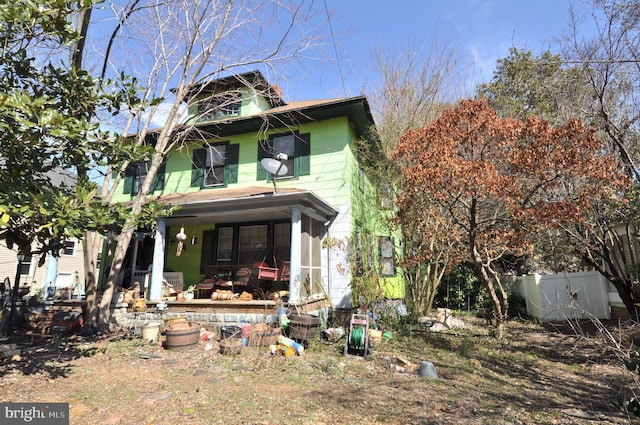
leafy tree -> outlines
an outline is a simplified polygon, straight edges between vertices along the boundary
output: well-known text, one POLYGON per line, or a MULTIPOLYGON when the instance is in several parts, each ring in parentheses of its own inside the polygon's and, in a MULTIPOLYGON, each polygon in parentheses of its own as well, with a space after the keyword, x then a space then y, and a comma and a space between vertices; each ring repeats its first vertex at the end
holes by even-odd
MULTIPOLYGON (((379 187, 399 187, 402 178, 398 164, 389 155, 397 146, 402 135, 409 130, 422 127, 434 121, 459 94, 462 87, 455 46, 441 43, 434 37, 427 50, 413 44, 390 53, 379 50, 375 53, 375 71, 379 75, 380 85, 367 88, 367 96, 371 103, 376 125, 375 132, 372 136, 378 143, 360 145, 359 153, 369 170, 369 174, 379 187)), ((399 264, 402 268, 405 282, 405 300, 411 313, 423 315, 430 313, 441 277, 449 266, 447 251, 448 245, 426 230, 428 220, 437 220, 439 216, 427 214, 433 206, 427 202, 415 203, 413 211, 406 210, 393 221, 402 238, 401 246, 403 250, 399 264), (425 245, 431 247, 430 251, 421 248, 425 245)))
POLYGON ((56 253, 66 238, 81 237, 84 229, 105 226, 107 222, 90 213, 101 205, 96 199, 96 185, 84 180, 78 180, 73 184, 60 183, 56 177, 75 164, 77 152, 87 148, 87 135, 98 133, 97 126, 90 121, 93 111, 102 101, 96 93, 93 79, 85 72, 65 67, 58 62, 56 56, 44 63, 34 53, 35 49, 50 44, 58 46, 77 42, 78 34, 69 23, 68 17, 77 11, 74 2, 44 1, 40 2, 18 1, 4 4, 0 11, 0 97, 1 131, 0 156, 2 171, 0 175, 0 206, 5 218, 0 226, 0 236, 11 250, 15 245, 18 252, 30 254, 33 246, 43 262, 46 253, 56 253))
MULTIPOLYGON (((454 234, 458 242, 452 245, 450 255, 457 257, 458 262, 469 261, 487 291, 494 311, 496 337, 502 338, 508 311, 508 298, 496 263, 507 254, 523 254, 531 251, 531 236, 540 228, 583 222, 587 213, 598 199, 610 199, 625 182, 618 172, 617 163, 612 157, 601 155, 602 143, 595 136, 595 131, 576 119, 554 128, 546 121, 532 116, 525 121, 499 117, 484 100, 466 100, 442 114, 432 125, 405 133, 394 155, 403 163, 404 183, 398 204, 400 213, 428 196, 429 201, 451 226, 446 232, 454 234)), ((438 227, 432 227, 431 232, 440 234, 438 227)))

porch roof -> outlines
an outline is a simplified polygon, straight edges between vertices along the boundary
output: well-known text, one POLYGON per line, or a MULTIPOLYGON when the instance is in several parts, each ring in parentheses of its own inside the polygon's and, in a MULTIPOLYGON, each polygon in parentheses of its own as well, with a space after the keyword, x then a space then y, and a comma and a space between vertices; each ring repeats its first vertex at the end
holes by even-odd
POLYGON ((278 188, 278 193, 274 193, 273 189, 261 187, 247 187, 249 188, 204 190, 191 193, 178 193, 163 195, 152 199, 170 206, 178 205, 182 207, 172 216, 167 218, 167 225, 174 225, 188 217, 190 223, 223 223, 267 220, 290 219, 292 208, 298 208, 304 214, 324 223, 333 220, 339 212, 324 200, 311 191, 294 188, 278 188))

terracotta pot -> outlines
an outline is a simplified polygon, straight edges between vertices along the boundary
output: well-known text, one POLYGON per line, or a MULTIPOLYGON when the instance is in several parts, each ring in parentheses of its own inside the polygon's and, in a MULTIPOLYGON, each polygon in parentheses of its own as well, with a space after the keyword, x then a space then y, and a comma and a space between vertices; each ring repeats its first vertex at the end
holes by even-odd
POLYGON ((147 306, 145 300, 142 298, 137 298, 132 307, 132 310, 136 312, 142 312, 146 311, 147 306))

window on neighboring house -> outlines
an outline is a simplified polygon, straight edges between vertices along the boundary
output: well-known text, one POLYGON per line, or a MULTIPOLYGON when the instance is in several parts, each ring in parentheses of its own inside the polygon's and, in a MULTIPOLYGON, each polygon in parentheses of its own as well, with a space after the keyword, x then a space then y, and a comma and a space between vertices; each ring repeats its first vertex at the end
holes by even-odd
MULTIPOLYGON (((147 176, 151 165, 151 160, 143 163, 132 164, 126 169, 124 179, 124 188, 123 193, 128 194, 135 195, 139 193, 143 183, 147 176)), ((164 184, 165 164, 163 163, 159 168, 153 179, 150 189, 150 193, 155 191, 164 189, 164 184)))
POLYGON ((290 133, 271 136, 267 141, 259 141, 258 148, 257 180, 264 180, 271 177, 267 171, 262 167, 260 161, 265 158, 276 158, 280 154, 285 154, 288 159, 280 161, 287 166, 287 174, 277 177, 278 179, 297 178, 297 177, 310 174, 310 133, 300 134, 297 133, 291 134, 290 133))
POLYGON ((65 241, 64 244, 63 255, 67 256, 71 256, 75 255, 75 251, 76 243, 75 241, 65 241))
POLYGON ((208 121, 233 116, 238 116, 240 113, 241 99, 239 93, 230 92, 200 101, 197 106, 197 122, 208 121))
POLYGON ((23 276, 30 276, 31 266, 33 259, 31 255, 25 255, 21 263, 20 271, 20 275, 23 276))
POLYGON ((236 183, 238 176, 238 166, 239 144, 217 143, 208 145, 200 149, 194 150, 192 164, 192 187, 222 187, 226 186, 230 183, 236 183))
POLYGON ((395 276, 394 246, 393 238, 386 236, 382 236, 378 238, 380 274, 383 277, 388 277, 395 276))

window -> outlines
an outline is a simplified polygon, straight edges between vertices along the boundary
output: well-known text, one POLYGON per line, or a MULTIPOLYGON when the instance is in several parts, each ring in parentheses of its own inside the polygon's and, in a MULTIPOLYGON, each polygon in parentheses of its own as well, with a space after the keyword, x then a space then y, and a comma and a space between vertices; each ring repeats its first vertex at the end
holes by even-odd
POLYGON ((280 176, 276 176, 276 179, 291 177, 295 176, 294 170, 295 146, 295 139, 293 135, 288 135, 284 136, 275 137, 272 139, 273 151, 274 157, 278 158, 281 154, 285 155, 287 159, 280 159, 281 163, 287 167, 287 172, 280 176))
POLYGON ((67 256, 71 256, 75 255, 75 251, 76 243, 75 241, 64 241, 63 255, 67 256))
POLYGON ((239 229, 238 252, 238 260, 239 264, 252 264, 265 258, 268 246, 267 244, 268 238, 268 225, 255 225, 253 226, 241 226, 239 229))
POLYGON ((224 185, 224 175, 226 156, 226 145, 222 145, 210 146, 206 151, 205 173, 204 182, 204 187, 224 185))
POLYGON ((20 271, 20 275, 22 276, 26 276, 30 275, 31 265, 33 259, 31 255, 25 255, 21 263, 20 271))
MULTIPOLYGON (((139 193, 143 183, 146 178, 152 162, 150 160, 143 163, 132 164, 126 169, 124 179, 124 188, 123 193, 127 194, 136 195, 139 193)), ((163 163, 159 168, 153 179, 150 189, 150 192, 164 189, 164 184, 165 164, 163 163)))
POLYGON ((217 259, 217 264, 226 263, 231 263, 232 259, 233 249, 233 227, 223 227, 218 230, 217 259))
POLYGON ((377 194, 378 204, 380 209, 387 210, 393 208, 393 189, 391 183, 387 182, 380 182, 377 186, 377 194))
POLYGON ((265 158, 275 158, 280 154, 285 154, 288 158, 282 161, 287 167, 287 174, 283 176, 278 177, 279 179, 294 178, 310 174, 310 134, 287 133, 273 136, 268 140, 263 140, 258 143, 258 153, 257 176, 257 180, 264 180, 271 177, 261 165, 260 161, 265 158))
POLYGON ((193 150, 192 169, 192 177, 191 186, 204 188, 207 187, 224 187, 231 183, 237 183, 238 174, 239 144, 217 143, 215 144, 208 144, 202 148, 193 150))
POLYGON ((395 276, 394 248, 393 238, 386 236, 382 236, 378 238, 380 275, 384 277, 388 277, 395 276))
POLYGON ((215 120, 227 117, 236 116, 240 115, 240 107, 241 103, 239 93, 230 92, 204 100, 198 103, 197 110, 197 120, 198 122, 215 120))

